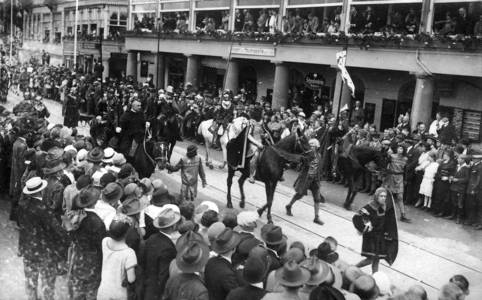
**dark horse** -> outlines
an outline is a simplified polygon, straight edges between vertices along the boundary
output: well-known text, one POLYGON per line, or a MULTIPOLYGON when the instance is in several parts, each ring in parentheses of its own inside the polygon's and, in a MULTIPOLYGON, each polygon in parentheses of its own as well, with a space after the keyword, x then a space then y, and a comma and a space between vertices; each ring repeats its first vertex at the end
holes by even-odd
POLYGON ((156 132, 154 132, 154 138, 159 142, 165 142, 168 146, 168 150, 167 157, 169 161, 170 159, 177 140, 181 140, 181 128, 180 123, 176 114, 173 114, 169 116, 163 116, 156 119, 157 122, 156 127, 156 132))
POLYGON ((389 158, 386 150, 379 151, 371 148, 353 146, 349 154, 345 156, 340 156, 338 159, 338 168, 348 182, 348 191, 344 206, 345 209, 350 209, 350 207, 353 202, 358 191, 356 184, 361 178, 364 172, 368 171, 365 165, 372 161, 376 163, 378 170, 385 169, 389 161, 389 158))
MULTIPOLYGON (((257 166, 256 179, 265 183, 265 188, 267 200, 265 205, 257 210, 260 217, 267 208, 267 218, 269 223, 272 223, 271 212, 271 208, 276 187, 278 182, 282 176, 284 167, 287 162, 300 162, 303 153, 309 150, 308 139, 304 134, 297 131, 277 143, 271 146, 266 147, 260 156, 257 166)), ((232 180, 236 171, 241 171, 241 176, 238 181, 241 196, 240 207, 244 209, 245 203, 245 196, 243 186, 245 181, 249 176, 250 158, 247 157, 243 168, 235 168, 228 164, 227 193, 227 207, 232 209, 231 192, 232 180)))

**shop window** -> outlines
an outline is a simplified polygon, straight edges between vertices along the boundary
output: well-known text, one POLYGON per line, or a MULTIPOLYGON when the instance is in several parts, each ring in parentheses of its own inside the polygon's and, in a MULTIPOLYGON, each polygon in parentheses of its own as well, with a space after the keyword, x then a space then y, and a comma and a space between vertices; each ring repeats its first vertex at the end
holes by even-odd
POLYGON ((142 62, 141 60, 140 76, 143 77, 147 77, 148 75, 148 68, 149 62, 144 60, 142 62))

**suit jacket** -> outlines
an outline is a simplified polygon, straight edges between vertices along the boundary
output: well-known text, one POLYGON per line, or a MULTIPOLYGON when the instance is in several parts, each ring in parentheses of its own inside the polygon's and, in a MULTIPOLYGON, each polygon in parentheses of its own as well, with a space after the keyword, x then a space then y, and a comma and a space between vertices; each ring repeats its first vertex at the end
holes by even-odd
POLYGON ((461 193, 465 193, 470 174, 470 168, 467 166, 462 166, 458 171, 457 168, 454 175, 454 179, 457 179, 457 181, 452 183, 450 187, 450 190, 454 192, 461 193))
POLYGON ((408 151, 407 156, 407 163, 405 167, 405 176, 406 180, 410 180, 414 177, 415 173, 415 168, 416 168, 418 164, 418 160, 422 152, 416 147, 414 146, 408 151))
POLYGON ((175 259, 177 252, 174 244, 171 239, 162 233, 158 232, 148 238, 145 243, 145 247, 143 250, 141 263, 144 271, 144 282, 145 292, 144 299, 147 300, 161 299, 167 282, 169 277, 169 267, 172 260, 175 259))
POLYGON ((224 258, 220 256, 215 256, 217 257, 210 258, 206 265, 205 270, 205 281, 209 294, 209 300, 225 300, 229 292, 235 288, 239 287, 239 282, 238 282, 234 268, 230 262, 224 258))
POLYGON ((479 188, 482 184, 481 178, 482 174, 482 163, 478 163, 477 165, 473 165, 470 169, 470 173, 468 182, 467 187, 467 194, 478 194, 480 188, 479 188))
POLYGON ((14 197, 18 197, 21 192, 21 184, 20 180, 25 170, 25 152, 27 149, 27 144, 24 138, 17 138, 13 144, 11 161, 12 165, 11 166, 10 189, 10 195, 14 197))
POLYGON ((247 286, 239 287, 231 291, 228 295, 226 299, 227 300, 243 300, 247 299, 252 300, 259 300, 263 298, 266 294, 267 292, 263 289, 250 285, 247 286))

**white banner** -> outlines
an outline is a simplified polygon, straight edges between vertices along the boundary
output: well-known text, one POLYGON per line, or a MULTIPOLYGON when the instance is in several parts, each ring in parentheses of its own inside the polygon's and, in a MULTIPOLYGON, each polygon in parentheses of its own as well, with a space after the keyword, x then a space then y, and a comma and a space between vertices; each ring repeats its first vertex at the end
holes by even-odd
POLYGON ((353 82, 345 66, 346 62, 346 50, 341 51, 336 53, 337 64, 339 69, 340 69, 343 83, 347 84, 351 92, 352 97, 355 98, 355 87, 353 82))

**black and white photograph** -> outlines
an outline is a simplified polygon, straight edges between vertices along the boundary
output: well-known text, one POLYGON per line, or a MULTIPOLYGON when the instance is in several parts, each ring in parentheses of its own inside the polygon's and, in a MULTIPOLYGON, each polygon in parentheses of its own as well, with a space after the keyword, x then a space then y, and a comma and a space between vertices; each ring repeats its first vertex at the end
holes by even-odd
POLYGON ((482 0, 0 0, 0 300, 482 300, 482 0))

